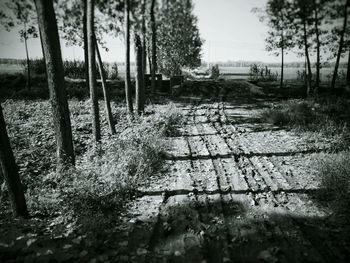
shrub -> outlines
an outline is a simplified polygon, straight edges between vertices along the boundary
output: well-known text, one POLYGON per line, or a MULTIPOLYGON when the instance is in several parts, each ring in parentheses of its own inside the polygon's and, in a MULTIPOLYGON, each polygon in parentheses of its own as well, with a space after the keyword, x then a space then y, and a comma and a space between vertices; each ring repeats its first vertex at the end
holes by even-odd
POLYGON ((219 66, 217 65, 213 65, 215 66, 212 66, 211 70, 211 74, 210 78, 216 80, 220 77, 220 73, 219 66))
POLYGON ((350 156, 350 152, 344 152, 334 155, 326 155, 318 161, 317 167, 318 171, 321 181, 321 186, 323 190, 319 197, 326 201, 330 201, 332 206, 339 212, 346 215, 347 220, 349 220, 350 212, 350 161, 349 163, 350 156))
POLYGON ((115 61, 114 63, 104 63, 104 66, 106 73, 108 79, 113 79, 117 80, 118 78, 118 65, 115 61))
MULTIPOLYGON (((38 75, 42 75, 46 74, 46 67, 45 62, 43 58, 39 59, 31 59, 30 62, 31 73, 34 74, 38 75)), ((24 60, 22 63, 24 63, 25 71, 27 70, 27 64, 24 60)))
POLYGON ((272 73, 270 69, 266 66, 256 65, 258 64, 252 64, 250 67, 249 78, 250 80, 255 82, 260 81, 276 81, 278 76, 278 73, 272 73))
MULTIPOLYGON (((77 158, 76 168, 67 169, 64 174, 59 176, 54 172, 48 173, 41 182, 31 186, 27 190, 28 205, 32 211, 38 210, 45 214, 50 214, 61 209, 68 211, 73 211, 77 216, 95 211, 102 213, 109 213, 119 209, 136 194, 139 187, 147 184, 152 177, 161 176, 160 172, 164 166, 163 153, 166 147, 165 135, 172 133, 181 120, 181 115, 173 106, 167 107, 157 107, 156 113, 137 118, 131 123, 119 121, 118 134, 111 137, 104 137, 100 147, 90 146, 82 155, 77 158)), ((76 109, 81 110, 81 105, 73 105, 73 115, 76 109)), ((119 118, 126 119, 125 111, 119 118)), ((88 109, 85 115, 89 116, 88 109)), ((88 140, 86 145, 91 145, 88 140)))
POLYGON ((84 61, 80 61, 74 60, 73 61, 65 60, 63 63, 65 76, 70 78, 77 79, 84 79, 85 77, 85 65, 84 61))
POLYGON ((341 150, 348 149, 350 145, 349 117, 350 113, 347 100, 342 99, 338 100, 328 99, 319 99, 317 100, 292 100, 286 101, 279 105, 270 108, 262 112, 261 116, 261 120, 275 125, 286 126, 303 132, 308 131, 321 133, 325 136, 332 137, 334 138, 332 146, 333 150, 341 150))
POLYGON ((300 127, 310 124, 310 121, 316 117, 315 109, 314 111, 307 102, 298 100, 292 100, 288 101, 281 105, 273 107, 267 110, 262 113, 261 118, 266 121, 275 125, 281 125, 283 126, 288 125, 300 127))

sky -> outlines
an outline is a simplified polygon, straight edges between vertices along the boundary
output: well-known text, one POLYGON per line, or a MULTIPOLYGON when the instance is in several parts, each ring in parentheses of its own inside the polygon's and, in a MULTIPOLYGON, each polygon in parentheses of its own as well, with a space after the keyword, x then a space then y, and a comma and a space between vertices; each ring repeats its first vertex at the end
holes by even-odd
MULTIPOLYGON (((256 15, 250 11, 254 7, 261 7, 265 4, 267 0, 193 0, 194 4, 194 12, 198 19, 198 25, 201 37, 204 41, 202 52, 202 59, 212 63, 218 61, 237 61, 241 60, 248 61, 280 62, 280 58, 268 53, 265 49, 265 45, 264 40, 268 30, 267 26, 260 22, 256 15)), ((16 30, 12 32, 6 32, 2 27, 0 30, 0 58, 25 58, 24 43, 21 43, 16 30)), ((120 62, 124 61, 124 45, 122 39, 118 39, 106 37, 108 52, 102 51, 102 60, 112 62, 116 61, 120 62)), ((64 59, 83 59, 83 51, 81 47, 67 47, 62 39, 61 41, 62 53, 64 59)), ((37 58, 42 56, 39 39, 30 39, 28 42, 30 57, 37 58)), ((286 56, 286 62, 297 61, 303 61, 303 58, 297 57, 295 54, 291 53, 286 56)), ((131 58, 135 57, 132 52, 131 58)))

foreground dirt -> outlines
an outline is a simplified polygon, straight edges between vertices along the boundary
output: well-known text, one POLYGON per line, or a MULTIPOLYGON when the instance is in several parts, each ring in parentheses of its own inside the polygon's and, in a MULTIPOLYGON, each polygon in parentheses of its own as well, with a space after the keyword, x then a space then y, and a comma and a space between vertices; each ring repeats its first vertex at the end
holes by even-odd
POLYGON ((179 129, 179 136, 171 139, 172 145, 167 154, 169 167, 163 176, 156 180, 146 189, 141 189, 145 195, 138 199, 129 211, 132 218, 132 228, 126 242, 120 244, 126 246, 119 256, 118 261, 147 262, 329 262, 345 262, 349 260, 350 247, 348 238, 340 225, 331 220, 332 211, 322 206, 311 197, 319 191, 317 174, 313 167, 317 160, 330 145, 330 141, 320 138, 316 140, 304 137, 257 121, 256 116, 268 103, 262 100, 243 104, 238 101, 213 103, 193 99, 189 104, 179 104, 186 116, 186 124, 179 129))
POLYGON ((48 220, 37 215, 29 220, 20 219, 2 224, 0 219, 0 233, 4 234, 0 247, 0 258, 5 261, 46 262, 196 262, 204 263, 215 262, 349 262, 350 241, 344 226, 334 219, 332 209, 316 201, 313 197, 320 191, 315 164, 330 148, 332 142, 322 138, 308 137, 260 122, 259 113, 272 102, 263 99, 245 100, 221 98, 215 102, 198 97, 188 97, 176 105, 185 114, 185 122, 178 130, 178 135, 169 139, 169 148, 165 155, 167 165, 162 174, 155 175, 148 186, 139 189, 139 194, 116 218, 86 218, 85 227, 80 231, 80 226, 72 224, 67 225, 61 222, 67 219, 67 215, 59 214, 48 220), (7 240, 6 236, 17 236, 16 240, 7 240), (13 227, 8 230, 2 228, 7 224, 13 227), (17 227, 21 233, 11 234, 17 227))

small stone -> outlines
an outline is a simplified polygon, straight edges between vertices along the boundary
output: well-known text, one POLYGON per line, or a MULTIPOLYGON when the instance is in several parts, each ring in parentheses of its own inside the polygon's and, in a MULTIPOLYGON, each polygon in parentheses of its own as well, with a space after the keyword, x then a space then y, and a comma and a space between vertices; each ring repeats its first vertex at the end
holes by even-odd
POLYGON ((63 250, 64 248, 65 250, 70 248, 73 246, 71 244, 67 244, 63 246, 63 250))
POLYGON ((138 248, 137 251, 137 255, 139 255, 139 256, 147 254, 148 251, 146 249, 142 248, 138 248))
POLYGON ((84 250, 80 252, 79 256, 82 257, 84 257, 89 253, 85 250, 84 250))
POLYGON ((174 252, 174 255, 177 257, 181 256, 181 252, 177 250, 177 251, 174 252))
POLYGON ((119 242, 119 246, 120 246, 124 247, 128 245, 128 241, 122 241, 124 242, 119 242))

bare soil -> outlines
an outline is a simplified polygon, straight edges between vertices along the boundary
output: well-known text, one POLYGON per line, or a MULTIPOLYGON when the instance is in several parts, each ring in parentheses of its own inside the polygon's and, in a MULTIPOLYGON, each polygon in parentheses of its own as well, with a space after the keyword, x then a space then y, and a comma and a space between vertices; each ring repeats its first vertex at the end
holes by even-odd
POLYGON ((328 151, 331 142, 324 138, 306 136, 260 122, 258 115, 271 102, 263 99, 244 102, 239 99, 226 99, 215 102, 201 98, 187 97, 187 103, 177 103, 187 117, 183 126, 179 127, 179 136, 168 139, 173 143, 166 154, 169 166, 162 176, 155 178, 149 187, 141 190, 143 194, 130 209, 131 227, 125 246, 125 251, 118 255, 120 261, 145 262, 334 262, 348 262, 350 253, 350 244, 346 227, 332 217, 333 213, 332 209, 320 203, 313 197, 320 192, 315 162, 328 151))
MULTIPOLYGON (((0 247, 5 259, 15 259, 18 252, 26 262, 69 262, 73 261, 92 262, 266 262, 349 262, 350 244, 348 228, 335 217, 332 208, 313 198, 321 192, 314 162, 328 154, 332 142, 326 138, 306 136, 261 122, 258 114, 271 103, 271 99, 241 96, 238 92, 227 98, 227 91, 219 90, 215 98, 207 99, 201 96, 183 97, 175 104, 185 114, 185 123, 178 128, 177 136, 169 138, 170 145, 165 155, 167 164, 162 173, 154 176, 148 186, 139 189, 139 194, 114 221, 114 225, 104 225, 103 221, 91 223, 99 232, 95 241, 86 237, 90 233, 79 233, 79 226, 76 226, 75 239, 65 238, 70 235, 68 227, 56 234, 44 241, 31 242, 32 224, 40 224, 40 219, 34 218, 28 221, 17 220, 11 225, 28 226, 23 236, 16 240, 0 243, 0 247)), ((253 93, 261 96, 261 89, 243 83, 253 93)), ((46 233, 51 228, 43 224, 42 233, 46 233)))

